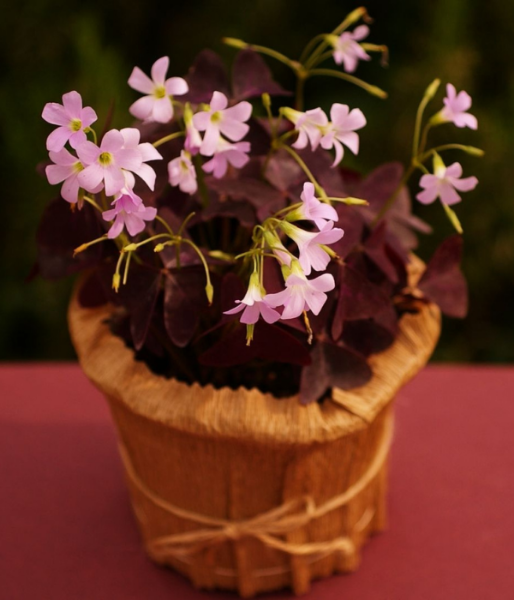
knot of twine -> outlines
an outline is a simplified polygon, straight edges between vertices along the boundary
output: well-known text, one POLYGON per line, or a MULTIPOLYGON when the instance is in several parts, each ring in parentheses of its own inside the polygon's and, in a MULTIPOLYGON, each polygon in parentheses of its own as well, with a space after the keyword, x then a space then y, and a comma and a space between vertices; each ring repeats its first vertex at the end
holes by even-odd
POLYGON ((265 546, 279 550, 291 555, 303 556, 338 551, 349 555, 355 552, 355 546, 350 536, 342 536, 329 541, 295 544, 286 542, 277 538, 298 529, 336 509, 342 507, 359 494, 377 476, 387 457, 392 438, 392 417, 388 417, 384 427, 384 432, 377 451, 368 468, 357 482, 352 485, 344 492, 317 506, 312 496, 305 496, 286 502, 280 506, 247 520, 235 521, 206 516, 176 506, 163 499, 151 490, 141 479, 136 472, 124 446, 120 444, 120 453, 127 476, 136 489, 155 505, 171 515, 206 526, 204 528, 157 538, 147 542, 148 550, 154 555, 183 557, 198 551, 207 546, 245 537, 252 537, 261 541, 265 546))

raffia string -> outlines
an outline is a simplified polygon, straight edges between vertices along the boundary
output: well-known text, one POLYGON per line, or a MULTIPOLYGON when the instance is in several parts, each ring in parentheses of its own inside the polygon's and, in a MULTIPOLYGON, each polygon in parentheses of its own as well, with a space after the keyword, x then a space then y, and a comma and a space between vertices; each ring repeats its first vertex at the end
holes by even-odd
POLYGON ((289 501, 276 508, 244 521, 234 521, 206 516, 176 506, 163 499, 151 490, 141 479, 136 472, 124 446, 120 444, 120 453, 129 481, 152 503, 174 516, 206 526, 204 528, 157 538, 146 543, 152 555, 181 557, 198 551, 207 546, 245 537, 252 537, 261 541, 265 546, 279 550, 291 555, 302 556, 339 551, 349 555, 355 551, 352 539, 348 536, 339 537, 332 540, 314 543, 291 544, 277 538, 306 525, 311 521, 317 519, 345 505, 362 491, 377 476, 387 457, 392 438, 392 416, 387 419, 378 449, 372 461, 362 477, 344 492, 317 507, 312 497, 306 496, 289 501))

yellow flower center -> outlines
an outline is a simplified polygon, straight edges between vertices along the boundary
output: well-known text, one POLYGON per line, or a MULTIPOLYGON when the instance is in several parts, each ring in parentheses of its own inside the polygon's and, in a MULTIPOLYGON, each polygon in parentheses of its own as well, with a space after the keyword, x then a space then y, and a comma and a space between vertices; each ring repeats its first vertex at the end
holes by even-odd
POLYGON ((111 153, 107 152, 102 152, 104 153, 101 153, 98 159, 99 163, 103 166, 107 166, 111 164, 113 162, 113 158, 111 153))
POLYGON ((84 170, 84 166, 79 162, 77 162, 73 164, 73 171, 76 173, 78 173, 84 170))
POLYGON ((222 113, 219 111, 215 112, 211 115, 211 122, 214 123, 218 123, 221 121, 222 117, 222 113))
POLYGON ((159 99, 165 98, 167 94, 164 86, 157 86, 154 91, 154 96, 159 99))
POLYGON ((75 132, 80 131, 82 127, 82 123, 80 119, 72 119, 70 123, 70 129, 75 132))

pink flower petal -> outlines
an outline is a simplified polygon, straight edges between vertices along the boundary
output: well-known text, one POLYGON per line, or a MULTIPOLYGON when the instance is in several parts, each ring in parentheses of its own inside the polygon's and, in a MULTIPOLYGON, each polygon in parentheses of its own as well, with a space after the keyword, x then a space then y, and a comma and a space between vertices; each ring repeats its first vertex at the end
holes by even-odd
POLYGON ((123 215, 119 214, 116 218, 112 226, 109 230, 107 235, 111 240, 119 236, 122 231, 124 226, 124 220, 123 215))
POLYGON ((361 25, 357 27, 356 27, 352 33, 352 36, 354 40, 359 41, 365 38, 369 35, 369 27, 365 25, 361 25))
POLYGON ((85 168, 85 169, 78 174, 78 181, 80 186, 89 192, 92 193, 102 181, 104 177, 104 171, 98 163, 93 163, 85 168))
POLYGON ((75 91, 73 91, 63 95, 62 97, 64 109, 65 109, 70 119, 81 119, 82 103, 82 99, 79 93, 75 91))
POLYGON ((450 179, 450 183, 458 190, 463 192, 470 191, 474 189, 478 183, 478 179, 473 176, 468 178, 458 179, 450 179))
MULTIPOLYGON (((110 167, 103 169, 103 176, 105 187, 105 192, 107 196, 113 196, 121 191, 125 184, 125 180, 121 169, 111 165, 110 167)), ((81 172, 84 173, 85 171, 81 172)))
POLYGON ((463 170, 461 165, 457 162, 456 162, 447 167, 445 173, 445 177, 453 178, 457 178, 461 177, 463 170))
POLYGON ((246 307, 240 319, 241 323, 246 324, 255 324, 259 319, 260 314, 259 303, 254 304, 246 307))
POLYGON ((143 163, 141 166, 136 169, 133 169, 134 173, 140 177, 147 185, 153 191, 155 186, 156 174, 153 168, 148 165, 143 163))
POLYGON ((134 148, 138 147, 140 140, 140 135, 141 135, 139 130, 135 128, 124 128, 120 130, 124 140, 124 148, 134 148))
POLYGON ((144 96, 132 104, 129 109, 130 114, 139 119, 144 121, 149 119, 152 116, 154 104, 156 101, 155 97, 151 96, 144 96))
POLYGON ((77 147, 86 141, 87 141, 87 137, 84 131, 80 130, 70 135, 69 142, 72 148, 76 149, 77 147))
POLYGON ((61 188, 61 195, 63 199, 73 204, 78 201, 79 185, 78 180, 76 175, 72 175, 72 176, 65 180, 61 188))
POLYGON ((249 129, 248 125, 237 120, 224 116, 222 120, 219 125, 220 130, 226 137, 232 141, 238 141, 242 139, 248 133, 249 129))
POLYGON ((63 148, 69 139, 72 133, 68 128, 63 126, 56 129, 49 135, 46 142, 47 151, 58 152, 63 149, 63 148))
POLYGON ((103 152, 115 153, 124 146, 124 139, 120 131, 114 129, 107 132, 104 136, 101 142, 100 147, 103 152))
POLYGON ((162 123, 167 123, 171 121, 173 117, 173 109, 172 104, 170 99, 168 96, 155 100, 153 107, 152 117, 155 122, 162 123))
POLYGON ((354 154, 358 154, 359 150, 359 137, 357 133, 352 131, 348 131, 350 132, 345 132, 337 136, 339 140, 349 148, 354 154))
POLYGON ((93 108, 89 107, 85 107, 81 112, 80 119, 84 128, 88 127, 98 119, 97 115, 93 108))
POLYGON ((57 103, 47 103, 44 107, 42 114, 42 118, 46 121, 51 124, 63 126, 68 126, 70 119, 65 110, 63 106, 57 103))
POLYGON ((211 156, 215 153, 218 143, 220 137, 220 133, 218 128, 214 126, 208 127, 204 136, 201 148, 200 153, 205 156, 211 156))
POLYGON ((90 141, 86 141, 75 149, 81 162, 85 165, 90 165, 96 161, 101 152, 100 148, 90 141))
POLYGON ((145 94, 151 94, 153 91, 155 86, 152 80, 138 67, 134 67, 134 68, 128 80, 128 85, 135 90, 145 94))
POLYGON ((265 322, 271 324, 277 322, 281 318, 280 314, 269 306, 268 307, 267 303, 264 301, 260 303, 260 308, 262 316, 265 322))
POLYGON ((116 165, 122 168, 130 171, 134 171, 140 167, 142 163, 141 154, 138 150, 129 148, 123 148, 118 150, 115 155, 116 165))
POLYGON ((151 69, 151 76, 154 83, 160 86, 164 86, 167 72, 169 65, 169 57, 165 56, 156 61, 153 65, 151 69))
POLYGON ((165 85, 166 93, 169 95, 174 95, 179 96, 188 93, 189 89, 187 82, 183 78, 177 77, 173 77, 166 80, 165 85))
POLYGON ((295 318, 301 315, 305 307, 305 300, 301 294, 297 293, 291 293, 288 300, 286 305, 282 314, 282 319, 286 320, 295 318))
POLYGON ((314 315, 318 315, 323 307, 327 299, 326 293, 320 292, 315 292, 309 291, 306 295, 306 303, 314 315))
POLYGON ((73 174, 73 166, 55 165, 48 165, 45 169, 45 173, 48 181, 51 185, 55 185, 62 182, 73 174))
POLYGON ((252 105, 248 102, 244 101, 224 110, 224 117, 232 119, 239 121, 247 121, 250 117, 252 113, 252 105))
POLYGON ((211 112, 215 112, 223 110, 227 107, 228 103, 227 97, 221 92, 215 91, 213 94, 210 104, 211 112))
POLYGON ((329 292, 335 288, 335 282, 334 277, 330 274, 327 273, 310 280, 309 283, 311 288, 318 292, 329 292))
POLYGON ((435 201, 438 195, 438 189, 436 186, 432 186, 420 192, 416 195, 416 199, 420 202, 424 204, 429 204, 435 201))
POLYGON ((276 293, 268 294, 264 297, 264 301, 271 307, 275 307, 282 306, 288 299, 290 295, 290 290, 286 289, 276 293))
POLYGON ((49 154, 50 158, 55 164, 67 166, 74 165, 79 160, 74 156, 65 148, 58 152, 50 152, 49 154))
POLYGON ((223 314, 231 315, 236 314, 240 312, 245 309, 246 305, 240 302, 241 301, 235 301, 239 303, 237 306, 229 310, 225 311, 224 312, 223 314))
POLYGON ((439 195, 443 203, 447 205, 452 205, 457 203, 461 201, 461 198, 454 188, 449 182, 443 181, 439 188, 439 195))
POLYGON ((204 131, 208 128, 210 121, 210 113, 205 111, 200 112, 193 115, 193 123, 196 128, 200 131, 204 131))

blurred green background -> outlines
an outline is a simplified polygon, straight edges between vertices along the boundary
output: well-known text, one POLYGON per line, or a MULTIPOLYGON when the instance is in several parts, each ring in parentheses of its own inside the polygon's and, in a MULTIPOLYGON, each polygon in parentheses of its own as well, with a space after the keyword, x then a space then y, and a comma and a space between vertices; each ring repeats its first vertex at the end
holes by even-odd
MULTIPOLYGON (((333 29, 357 4, 332 0, 255 0, 251 3, 232 0, 157 3, 152 0, 131 4, 121 0, 77 2, 66 0, 29 0, 3 7, 0 23, 1 68, 0 81, 2 198, 0 202, 0 359, 63 359, 73 357, 66 326, 66 307, 72 281, 51 282, 40 280, 24 283, 35 256, 35 230, 42 211, 55 192, 36 172, 35 166, 46 158, 45 140, 51 129, 39 116, 46 101, 60 101, 62 94, 76 88, 103 119, 112 100, 116 102, 114 127, 129 124, 128 106, 137 96, 125 84, 134 64, 147 70, 155 59, 166 54, 171 57, 170 75, 184 75, 197 52, 206 46, 220 52, 228 62, 235 52, 221 45, 220 38, 225 35, 276 48, 294 58, 313 35, 333 29)), ((514 3, 503 0, 432 0, 428 2, 389 2, 370 0, 366 5, 375 21, 368 41, 387 44, 390 49, 390 68, 382 68, 377 59, 360 67, 357 75, 389 91, 389 100, 381 101, 341 81, 314 79, 307 84, 307 106, 329 107, 334 100, 362 108, 369 121, 361 136, 361 153, 357 162, 345 159, 347 165, 369 170, 383 161, 409 159, 414 112, 427 84, 438 76, 473 95, 473 112, 479 119, 478 133, 446 126, 435 131, 434 138, 437 142, 456 141, 481 147, 487 152, 483 159, 447 155, 447 159, 462 159, 465 175, 476 174, 481 184, 457 207, 465 232, 465 273, 470 283, 471 309, 465 321, 446 320, 443 336, 435 356, 437 360, 514 362, 514 193, 513 189, 514 105, 514 3)), ((420 254, 423 258, 452 231, 439 206, 416 207, 416 212, 435 227, 435 233, 421 240, 420 254)), ((268 63, 284 84, 293 85, 290 73, 270 59, 268 63)))

